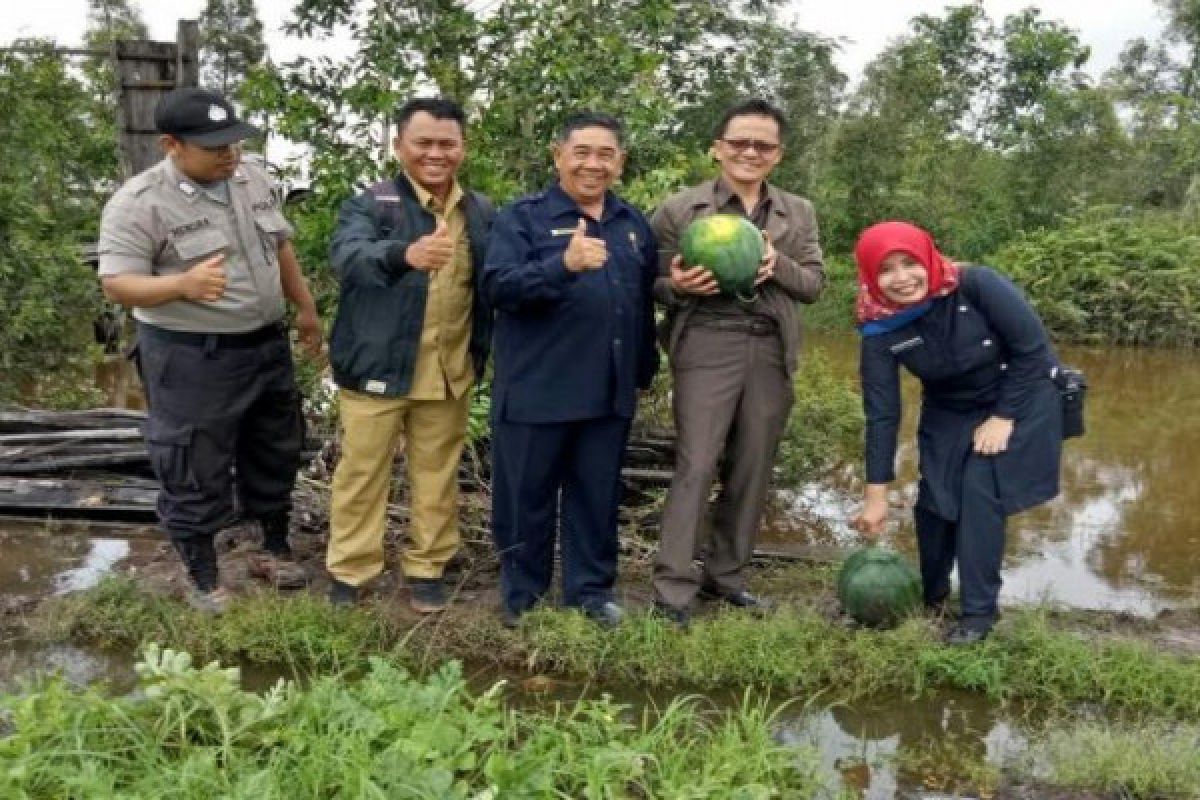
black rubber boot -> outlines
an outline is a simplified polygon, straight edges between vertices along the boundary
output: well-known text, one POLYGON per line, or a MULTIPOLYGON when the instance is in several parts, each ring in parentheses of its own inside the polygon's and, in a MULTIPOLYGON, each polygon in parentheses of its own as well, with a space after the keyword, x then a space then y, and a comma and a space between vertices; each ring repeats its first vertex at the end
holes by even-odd
POLYGON ((263 550, 278 556, 290 557, 292 553, 288 542, 289 522, 289 512, 285 510, 264 515, 260 520, 263 531, 263 550))
POLYGON ((208 592, 217 588, 218 564, 213 535, 197 535, 192 537, 172 539, 172 543, 179 554, 195 587, 202 592, 208 592))

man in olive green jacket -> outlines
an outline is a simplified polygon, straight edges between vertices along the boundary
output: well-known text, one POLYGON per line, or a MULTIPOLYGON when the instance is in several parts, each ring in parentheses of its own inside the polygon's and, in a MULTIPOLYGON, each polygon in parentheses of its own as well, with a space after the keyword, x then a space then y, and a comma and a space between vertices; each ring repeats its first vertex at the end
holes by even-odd
POLYGON ((657 211, 651 221, 660 246, 660 274, 654 293, 667 310, 664 347, 669 356, 674 383, 673 401, 678 440, 675 471, 663 516, 660 548, 653 575, 657 607, 677 622, 686 624, 695 594, 702 592, 737 607, 762 608, 766 602, 748 591, 743 572, 751 557, 769 485, 774 458, 793 400, 791 380, 798 362, 800 319, 796 304, 816 301, 826 278, 814 211, 810 202, 767 183, 766 178, 781 159, 786 120, 779 110, 763 100, 747 100, 728 109, 718 124, 712 150, 722 169, 719 177, 671 196, 657 211), (753 302, 722 295, 705 265, 684 265, 678 253, 680 237, 693 220, 721 212, 745 216, 764 232, 766 250, 753 302), (720 478, 722 489, 712 515, 712 533, 701 574, 693 568, 713 479, 720 478))

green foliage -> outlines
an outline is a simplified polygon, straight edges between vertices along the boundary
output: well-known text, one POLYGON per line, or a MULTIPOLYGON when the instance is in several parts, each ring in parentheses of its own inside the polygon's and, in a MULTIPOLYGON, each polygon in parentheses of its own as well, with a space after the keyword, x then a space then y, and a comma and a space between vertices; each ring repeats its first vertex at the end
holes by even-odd
POLYGON ((1098 343, 1200 345, 1200 263, 1195 259, 1200 240, 1200 227, 1183 216, 1174 214, 1115 214, 1109 209, 1099 209, 1069 220, 1060 228, 1021 235, 987 261, 1010 274, 1027 292, 1050 330, 1059 338, 1098 343))
POLYGON ((93 127, 95 107, 88 92, 45 43, 26 42, 34 51, 26 53, 0 52, 0 105, 7 111, 0 119, 0 151, 8 155, 0 163, 0 327, 0 402, 14 399, 21 385, 39 374, 85 358, 92 333, 89 323, 101 306, 95 277, 82 262, 80 248, 95 231, 99 208, 97 184, 110 165, 109 140, 93 127))
POLYGON ((803 320, 806 328, 827 331, 849 331, 853 329, 855 322, 854 312, 857 289, 857 269, 852 258, 836 255, 826 258, 826 285, 817 303, 803 307, 803 320))
POLYGON ((1061 786, 1100 792, 1117 797, 1148 798, 1174 798, 1195 797, 1200 793, 1200 729, 1190 725, 1173 725, 1153 722, 1140 725, 1106 724, 1092 721, 1078 724, 1040 736, 1031 750, 1038 753, 1036 763, 1025 764, 1024 768, 1031 776, 1061 786))
POLYGON ((795 486, 817 480, 848 464, 856 464, 861 457, 864 421, 860 396, 852 381, 834 370, 827 355, 820 348, 805 353, 794 381, 795 401, 779 450, 775 483, 780 486, 795 486))
POLYGON ((706 154, 714 121, 729 99, 755 91, 777 97, 796 124, 786 143, 797 150, 797 176, 810 174, 803 154, 830 124, 844 77, 832 66, 832 45, 775 19, 776 1, 725 4, 709 0, 684 3, 628 1, 601 4, 593 0, 508 0, 490 5, 485 13, 456 0, 417 4, 363 3, 350 0, 307 0, 298 4, 287 32, 301 38, 347 33, 355 48, 344 60, 300 58, 277 69, 254 70, 240 94, 250 109, 271 113, 277 134, 312 148, 308 172, 316 194, 299 219, 297 245, 303 262, 320 285, 329 233, 338 204, 359 185, 396 169, 390 161, 389 118, 395 107, 409 96, 437 91, 456 97, 468 108, 470 153, 465 169, 468 183, 501 202, 538 188, 551 178, 550 145, 566 115, 585 106, 613 112, 624 120, 629 155, 621 192, 647 209, 670 193, 713 172, 706 154))
POLYGON ((3 698, 7 733, 0 741, 0 791, 7 797, 252 797, 273 800, 292 797, 491 798, 516 797, 645 798, 724 797, 734 798, 813 797, 820 789, 815 754, 773 741, 771 715, 749 701, 731 712, 708 711, 695 699, 676 700, 663 711, 636 718, 606 697, 539 714, 505 709, 503 682, 480 694, 471 694, 459 666, 451 662, 423 681, 380 659, 372 659, 361 681, 322 677, 306 688, 282 681, 261 695, 240 689, 237 669, 224 669, 214 662, 197 669, 188 654, 149 645, 137 669, 142 685, 138 694, 112 699, 96 691, 74 692, 56 678, 24 696, 3 698))

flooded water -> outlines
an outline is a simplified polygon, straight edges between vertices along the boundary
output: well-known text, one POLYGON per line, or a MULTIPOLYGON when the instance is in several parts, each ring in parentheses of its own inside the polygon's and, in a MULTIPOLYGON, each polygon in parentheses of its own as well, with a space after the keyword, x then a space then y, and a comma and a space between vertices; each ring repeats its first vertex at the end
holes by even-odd
MULTIPOLYGON (((1088 349, 1059 347, 1062 361, 1083 368, 1089 382, 1086 435, 1065 444, 1061 494, 1055 501, 1011 519, 1002 599, 1008 602, 1051 602, 1077 608, 1115 610, 1151 615, 1167 607, 1200 603, 1200 493, 1193 484, 1200 470, 1200 352, 1122 348, 1088 349)), ((858 506, 858 498, 831 486, 809 486, 797 491, 794 502, 824 520, 826 530, 812 535, 812 543, 853 545, 859 541, 847 523, 858 506)), ((896 487, 909 505, 914 497, 916 472, 914 440, 920 388, 914 379, 905 377, 905 416, 896 487)), ((857 340, 850 336, 814 336, 807 346, 822 349, 851 376, 857 367, 857 340)), ((898 529, 892 538, 900 548, 912 548, 911 515, 897 510, 898 529)))

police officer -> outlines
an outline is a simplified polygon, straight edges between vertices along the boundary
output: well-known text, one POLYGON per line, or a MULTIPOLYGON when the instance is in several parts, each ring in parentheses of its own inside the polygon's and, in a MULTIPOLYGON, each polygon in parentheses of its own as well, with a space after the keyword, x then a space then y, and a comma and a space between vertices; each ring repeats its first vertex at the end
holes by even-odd
POLYGON ((180 554, 195 588, 188 599, 201 610, 220 612, 229 598, 219 586, 213 536, 236 519, 235 509, 263 525, 265 555, 259 566, 282 583, 294 582, 298 573, 287 542, 290 497, 300 459, 303 424, 284 319, 284 298, 294 304, 301 341, 314 356, 321 350, 321 330, 314 303, 290 243, 292 230, 279 209, 267 174, 240 159, 240 142, 258 131, 238 118, 228 100, 211 91, 188 87, 167 93, 156 108, 155 121, 167 157, 123 185, 104 208, 99 245, 99 272, 106 297, 132 309, 138 326, 135 353, 149 408, 144 432, 152 466, 161 487, 158 502, 159 521, 180 554))
POLYGON ((620 489, 619 471, 639 388, 648 387, 658 365, 653 333, 652 291, 658 259, 654 236, 642 214, 610 191, 625 162, 620 123, 611 116, 583 111, 568 119, 552 148, 558 181, 547 190, 518 199, 500 212, 493 227, 483 277, 484 292, 496 311, 493 405, 493 534, 500 553, 505 623, 510 625, 545 594, 551 582, 556 529, 561 531, 563 604, 580 608, 603 625, 617 624, 623 613, 612 597, 617 565, 617 512, 620 489))

